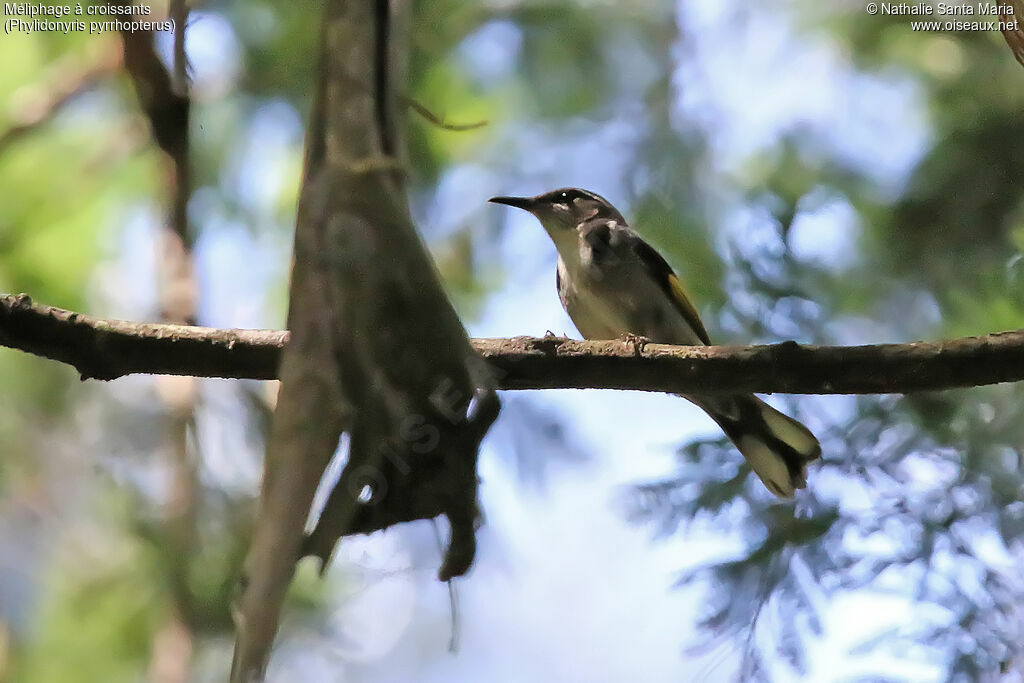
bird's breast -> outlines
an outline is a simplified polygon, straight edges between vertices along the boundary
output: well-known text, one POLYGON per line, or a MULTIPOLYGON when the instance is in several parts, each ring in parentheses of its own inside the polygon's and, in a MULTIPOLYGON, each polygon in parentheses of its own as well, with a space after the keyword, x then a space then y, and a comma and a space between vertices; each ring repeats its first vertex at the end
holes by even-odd
POLYGON ((630 332, 629 326, 620 308, 615 306, 605 291, 601 282, 597 281, 583 268, 569 268, 563 259, 558 260, 558 291, 560 300, 564 308, 581 334, 588 339, 616 339, 630 332))

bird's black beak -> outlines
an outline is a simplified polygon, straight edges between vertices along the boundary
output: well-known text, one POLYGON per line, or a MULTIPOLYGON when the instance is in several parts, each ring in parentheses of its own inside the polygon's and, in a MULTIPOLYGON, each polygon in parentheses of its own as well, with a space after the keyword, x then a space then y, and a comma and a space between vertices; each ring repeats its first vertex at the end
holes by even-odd
POLYGON ((531 197, 521 197, 499 196, 490 198, 488 201, 494 203, 502 204, 532 212, 537 203, 536 199, 531 197))

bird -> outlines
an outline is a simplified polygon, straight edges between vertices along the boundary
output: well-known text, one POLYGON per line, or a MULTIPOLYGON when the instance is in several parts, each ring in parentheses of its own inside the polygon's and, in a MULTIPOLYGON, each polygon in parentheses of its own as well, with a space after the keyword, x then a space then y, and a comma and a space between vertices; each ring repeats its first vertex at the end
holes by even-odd
MULTIPOLYGON (((536 216, 558 251, 556 285, 561 304, 585 339, 606 340, 622 338, 677 345, 711 345, 710 337, 705 326, 677 276, 665 259, 630 227, 621 213, 607 200, 592 192, 577 188, 562 188, 531 197, 495 196, 488 201, 524 210, 536 216)), ((780 498, 790 498, 807 485, 807 465, 821 457, 820 442, 806 426, 774 408, 752 394, 682 395, 709 415, 741 453, 768 490, 780 498)))

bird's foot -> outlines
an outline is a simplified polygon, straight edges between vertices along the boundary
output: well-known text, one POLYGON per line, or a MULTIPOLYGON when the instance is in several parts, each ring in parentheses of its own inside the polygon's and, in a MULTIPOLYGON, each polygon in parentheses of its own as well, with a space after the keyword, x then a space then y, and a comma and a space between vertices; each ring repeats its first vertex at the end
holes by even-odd
POLYGON ((651 341, 649 338, 631 333, 628 333, 622 336, 622 340, 626 343, 633 345, 635 355, 642 355, 645 348, 651 341))

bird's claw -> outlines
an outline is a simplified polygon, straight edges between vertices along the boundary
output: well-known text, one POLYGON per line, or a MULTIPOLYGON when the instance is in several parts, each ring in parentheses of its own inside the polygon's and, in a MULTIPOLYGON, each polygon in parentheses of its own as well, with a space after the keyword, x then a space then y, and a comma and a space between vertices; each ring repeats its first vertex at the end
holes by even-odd
POLYGON ((652 343, 649 338, 631 333, 626 333, 622 338, 624 342, 632 345, 637 356, 641 355, 647 344, 652 343))

